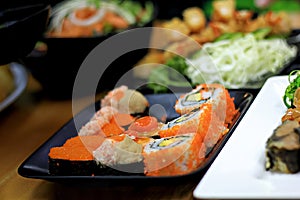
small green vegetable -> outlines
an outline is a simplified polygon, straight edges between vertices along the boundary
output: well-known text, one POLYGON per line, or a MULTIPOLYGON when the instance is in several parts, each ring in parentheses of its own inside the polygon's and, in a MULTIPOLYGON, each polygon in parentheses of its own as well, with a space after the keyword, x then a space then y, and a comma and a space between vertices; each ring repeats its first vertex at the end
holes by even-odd
POLYGON ((178 71, 179 73, 184 74, 186 73, 186 70, 188 66, 184 58, 183 58, 179 56, 176 56, 172 58, 167 60, 166 63, 166 65, 178 71))
POLYGON ((300 87, 300 70, 294 70, 289 74, 288 79, 289 83, 290 83, 287 87, 285 91, 285 93, 283 97, 284 104, 285 104, 287 108, 292 108, 293 106, 293 104, 294 94, 298 87, 300 87), (296 75, 296 78, 292 80, 291 81, 291 76, 294 76, 292 75, 296 75))
POLYGON ((148 87, 152 89, 155 93, 162 93, 167 92, 169 87, 191 87, 190 80, 186 80, 185 73, 188 66, 186 63, 184 58, 177 56, 174 57, 168 60, 164 66, 157 67, 156 69, 152 70, 148 80, 148 87))
POLYGON ((237 32, 233 33, 225 33, 220 36, 213 41, 216 42, 223 40, 232 40, 243 37, 244 35, 244 34, 240 32, 237 32))
POLYGON ((270 34, 272 30, 270 27, 265 27, 267 28, 261 28, 256 30, 252 32, 254 36, 257 40, 260 40, 265 38, 269 35, 267 34, 270 34))

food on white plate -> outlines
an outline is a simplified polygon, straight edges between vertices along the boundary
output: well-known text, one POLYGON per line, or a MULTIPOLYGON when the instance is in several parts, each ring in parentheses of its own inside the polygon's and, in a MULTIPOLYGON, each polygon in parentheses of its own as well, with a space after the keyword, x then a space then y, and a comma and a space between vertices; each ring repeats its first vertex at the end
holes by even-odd
POLYGON ((268 139, 266 145, 266 155, 265 168, 270 171, 284 173, 296 173, 300 171, 300 128, 299 121, 300 123, 300 114, 299 99, 300 95, 299 91, 300 87, 300 75, 299 71, 292 71, 288 78, 290 83, 287 87, 283 98, 284 102, 288 109, 284 115, 281 120, 282 122, 274 131, 272 135, 268 139), (292 75, 297 75, 293 80, 291 77, 292 75))
POLYGON ((47 36, 52 37, 89 37, 108 34, 114 32, 126 29, 132 26, 141 26, 149 22, 153 14, 153 5, 150 1, 145 3, 144 5, 137 1, 124 1, 112 0, 108 1, 96 0, 66 0, 54 6, 53 10, 51 14, 51 19, 48 31, 47 32, 47 36))
MULTIPOLYGON (((152 116, 148 116, 146 112, 144 116, 134 116, 107 105, 101 108, 81 129, 78 136, 69 139, 61 146, 51 148, 49 154, 49 174, 54 175, 88 175, 92 176, 99 175, 131 175, 154 176, 172 176, 184 174, 194 171, 198 168, 215 145, 228 131, 228 124, 225 118, 229 117, 232 124, 234 115, 239 114, 233 102, 233 98, 229 97, 220 101, 208 101, 190 112, 186 110, 185 114, 180 116, 167 124, 164 124, 152 116), (231 107, 232 114, 227 112, 226 107, 221 106, 228 103, 231 107), (123 116, 118 122, 119 114, 125 114, 128 118, 125 124, 123 116), (224 113, 224 118, 220 119, 221 113, 224 113)), ((201 88, 206 88, 207 92, 212 92, 217 88, 221 88, 225 91, 224 86, 216 85, 198 86, 201 88)), ((106 102, 110 98, 114 98, 114 95, 107 95, 106 102)), ((214 93, 217 97, 221 93, 214 93)))

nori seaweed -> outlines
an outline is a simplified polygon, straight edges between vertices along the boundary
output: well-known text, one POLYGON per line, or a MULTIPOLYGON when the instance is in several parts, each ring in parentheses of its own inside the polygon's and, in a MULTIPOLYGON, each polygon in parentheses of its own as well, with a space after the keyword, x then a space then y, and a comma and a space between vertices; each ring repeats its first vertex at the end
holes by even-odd
POLYGON ((110 176, 120 176, 133 175, 142 176, 144 175, 143 170, 144 172, 144 165, 143 161, 137 162, 138 163, 125 164, 121 164, 111 167, 100 164, 93 160, 83 161, 73 161, 61 159, 55 159, 49 158, 49 174, 57 176, 57 175, 64 176, 102 176, 106 175, 110 176))

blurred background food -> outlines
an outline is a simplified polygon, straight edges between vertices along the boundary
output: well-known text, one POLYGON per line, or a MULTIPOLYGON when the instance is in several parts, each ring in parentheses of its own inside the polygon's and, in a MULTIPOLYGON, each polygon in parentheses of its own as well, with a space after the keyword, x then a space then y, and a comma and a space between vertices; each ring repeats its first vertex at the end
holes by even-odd
POLYGON ((90 37, 108 34, 112 32, 116 32, 127 29, 131 26, 142 26, 151 20, 153 12, 153 3, 149 1, 142 3, 138 1, 124 1, 116 0, 106 1, 92 0, 88 1, 76 0, 66 0, 57 4, 53 7, 52 16, 46 35, 49 37, 90 37))
MULTIPOLYGON (((28 47, 25 54, 14 54, 15 57, 5 61, 17 60, 26 66, 34 77, 42 86, 45 93, 49 96, 61 98, 70 97, 73 89, 73 84, 79 68, 85 58, 98 44, 119 32, 137 27, 155 26, 177 31, 196 41, 200 46, 196 48, 183 35, 170 33, 159 39, 163 50, 151 49, 142 49, 127 53, 112 63, 100 80, 99 91, 112 89, 121 76, 135 65, 133 72, 133 78, 156 81, 161 81, 180 88, 188 83, 182 83, 181 78, 186 78, 190 83, 195 84, 203 80, 193 71, 188 63, 181 59, 176 57, 173 52, 178 52, 184 57, 195 58, 194 54, 201 55, 199 47, 208 50, 219 49, 220 41, 225 40, 230 41, 227 45, 240 41, 252 34, 255 40, 250 40, 258 44, 269 42, 271 38, 283 39, 278 43, 268 44, 274 49, 281 45, 288 47, 282 41, 287 39, 292 34, 296 37, 299 33, 300 26, 299 17, 300 5, 298 0, 281 1, 275 0, 267 7, 257 7, 253 0, 246 1, 242 0, 187 0, 183 2, 179 0, 169 2, 158 0, 74 0, 29 0, 25 2, 21 0, 15 0, 11 2, 4 1, 0 3, 0 7, 4 10, 29 5, 38 5, 43 8, 50 4, 49 20, 43 20, 44 24, 34 25, 33 23, 22 31, 13 31, 22 35, 17 43, 23 46, 20 41, 31 41, 29 48, 34 50, 29 54, 28 47), (175 71, 171 72, 165 69, 159 68, 160 63, 170 65, 175 71), (25 35, 31 35, 34 40, 25 39, 25 35), (178 71, 182 76, 174 75, 178 71), (31 26, 39 27, 39 32, 35 28, 31 26), (34 30, 35 34, 29 34, 34 30)), ((228 87, 241 88, 257 82, 258 88, 264 78, 278 73, 295 58, 294 50, 286 48, 289 56, 279 61, 274 59, 270 62, 259 63, 261 57, 254 58, 249 55, 244 54, 252 63, 247 67, 261 71, 252 70, 251 73, 256 75, 244 85, 243 81, 238 81, 231 78, 238 70, 229 76, 229 71, 224 72, 224 80, 228 87), (270 67, 272 62, 276 64, 274 68, 270 67), (267 65, 265 70, 263 65, 267 65)), ((228 55, 206 54, 221 62, 229 62, 228 55)), ((237 58, 230 61, 237 64, 231 66, 231 70, 245 68, 237 58)), ((151 42, 157 39, 155 35, 144 37, 151 42)), ((14 53, 17 49, 14 45, 10 45, 14 53)), ((271 52, 274 58, 283 58, 271 52)), ((0 50, 3 55, 8 51, 0 50)), ((265 50, 264 56, 270 52, 265 50)), ((291 43, 300 44, 296 41, 291 43)), ((6 44, 13 44, 11 41, 6 44)), ((219 67, 223 69, 227 67, 219 67)))
POLYGON ((205 79, 210 82, 213 76, 207 77, 200 77, 198 72, 208 67, 210 63, 217 67, 226 86, 230 88, 259 88, 267 77, 278 73, 291 62, 294 61, 297 53, 294 47, 290 49, 285 40, 297 29, 300 28, 298 20, 295 20, 295 15, 299 17, 300 9, 300 5, 298 1, 273 1, 269 7, 260 8, 256 7, 254 1, 226 0, 215 0, 211 1, 203 1, 202 7, 194 6, 182 9, 180 14, 169 19, 160 20, 156 25, 157 26, 178 31, 184 35, 175 34, 171 33, 162 40, 159 38, 164 44, 163 50, 152 50, 138 63, 134 69, 134 76, 142 79, 146 78, 152 82, 157 80, 162 84, 149 84, 148 86, 156 91, 166 92, 166 87, 160 87, 160 85, 180 87, 189 83, 193 84, 197 82, 201 82, 205 79), (206 59, 202 59, 202 64, 198 59, 197 66, 197 70, 183 70, 183 68, 189 68, 187 62, 182 65, 182 59, 176 58, 177 61, 174 60, 174 52, 185 57, 190 57, 201 49, 207 50, 206 59), (234 40, 242 41, 243 38, 251 42, 249 46, 257 45, 251 50, 257 54, 244 54, 243 48, 238 48, 233 52, 228 43, 220 43, 221 40, 230 40, 230 43, 235 44, 234 40), (286 47, 287 52, 275 54, 271 52, 272 48, 276 53, 281 46, 286 47), (268 62, 259 56, 263 56, 269 58, 284 58, 273 62, 268 62), (272 42, 264 48, 270 51, 265 51, 256 46, 267 42, 272 42), (173 73, 158 64, 165 64, 176 70, 173 73), (190 37, 197 42, 200 46, 190 45, 191 42, 190 37), (218 45, 223 46, 218 53, 213 53, 218 45), (177 72, 181 73, 185 77, 178 77, 173 74, 177 72), (229 66, 230 70, 225 73, 223 69, 229 66), (248 40, 252 33, 255 40, 248 40), (249 77, 241 76, 247 73, 249 73, 249 77), (278 6, 284 3, 289 4, 285 6, 278 6), (233 58, 233 54, 241 59, 233 58), (180 61, 179 65, 174 63, 180 61), (247 60, 241 57, 246 56, 247 60), (238 73, 240 76, 235 77, 238 73), (189 37, 182 37, 185 35, 189 37), (235 52, 238 50, 242 52, 235 52))
MULTIPOLYGON (((135 0, 122 1, 116 0, 107 1, 103 0, 67 0, 63 1, 57 1, 51 4, 52 10, 50 17, 49 24, 44 34, 36 45, 35 49, 27 57, 22 58, 22 62, 30 71, 35 79, 40 82, 45 92, 49 97, 60 98, 67 98, 71 97, 75 78, 82 63, 88 54, 99 44, 103 41, 116 34, 129 29, 140 27, 152 26, 153 19, 155 18, 157 9, 152 1, 144 0, 139 1, 135 0)), ((111 63, 100 80, 99 91, 107 90, 113 88, 118 79, 131 68, 139 60, 149 51, 146 49, 138 49, 138 50, 124 54, 111 63)), ((145 40, 150 40, 150 34, 144 36, 145 40)), ((119 45, 126 45, 127 40, 125 42, 119 45)), ((108 66, 98 66, 104 68, 108 66)), ((110 47, 112 49, 119 47, 110 47)))

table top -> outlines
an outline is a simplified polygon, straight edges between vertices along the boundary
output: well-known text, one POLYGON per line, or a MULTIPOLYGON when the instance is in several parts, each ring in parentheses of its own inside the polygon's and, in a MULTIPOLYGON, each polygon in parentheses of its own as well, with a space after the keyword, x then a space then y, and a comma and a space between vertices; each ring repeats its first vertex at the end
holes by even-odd
MULTIPOLYGON (((61 127, 72 118, 72 100, 55 100, 47 98, 41 91, 41 89, 37 82, 30 76, 28 85, 25 91, 18 99, 18 100, 5 110, 0 113, 0 133, 1 137, 0 144, 0 154, 1 158, 0 171, 0 199, 25 199, 33 200, 38 199, 81 199, 84 197, 86 199, 129 199, 165 199, 193 199, 192 193, 200 179, 195 179, 194 183, 175 183, 172 185, 151 185, 131 186, 130 182, 125 186, 97 186, 93 187, 64 185, 50 182, 44 180, 25 178, 19 175, 17 170, 21 163, 61 127)), ((84 97, 79 105, 83 108, 86 106, 84 97)))

